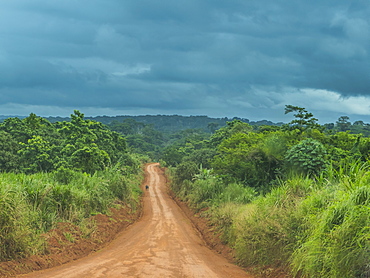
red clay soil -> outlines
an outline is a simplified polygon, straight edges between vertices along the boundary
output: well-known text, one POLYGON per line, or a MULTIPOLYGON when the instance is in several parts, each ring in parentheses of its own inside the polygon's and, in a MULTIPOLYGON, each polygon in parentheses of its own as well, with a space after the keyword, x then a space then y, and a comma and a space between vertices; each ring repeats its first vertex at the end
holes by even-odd
MULTIPOLYGON (((142 186, 145 192, 143 199, 142 215, 138 212, 134 213, 127 207, 118 210, 113 208, 110 216, 98 215, 94 217, 97 225, 96 231, 87 239, 81 237, 81 233, 78 228, 70 224, 62 223, 55 229, 45 235, 48 243, 48 254, 32 257, 19 261, 0 263, 0 277, 7 277, 11 276, 32 278, 53 277, 67 278, 72 277, 199 277, 255 277, 232 263, 233 259, 232 250, 222 244, 205 219, 193 214, 184 203, 169 196, 166 177, 163 170, 159 168, 159 164, 149 164, 146 168, 146 179, 142 186), (149 189, 145 191, 144 186, 149 184, 149 189)), ((269 273, 262 277, 287 277, 275 270, 266 269, 269 273)))

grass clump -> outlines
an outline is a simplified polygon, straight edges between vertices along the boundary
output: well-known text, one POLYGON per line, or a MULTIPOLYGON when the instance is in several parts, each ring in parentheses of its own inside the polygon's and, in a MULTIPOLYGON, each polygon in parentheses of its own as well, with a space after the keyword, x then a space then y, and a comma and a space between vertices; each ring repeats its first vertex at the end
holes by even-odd
POLYGON ((297 176, 282 182, 268 194, 256 198, 250 203, 242 205, 235 203, 212 207, 208 212, 219 229, 223 234, 221 239, 235 249, 237 259, 240 264, 247 267, 264 266, 281 266, 291 270, 294 277, 370 277, 370 183, 365 182, 368 178, 368 172, 362 171, 363 167, 358 167, 358 172, 351 175, 336 176, 335 181, 327 179, 316 180, 297 176), (348 186, 350 178, 352 186, 348 186))
POLYGON ((33 238, 30 236, 29 223, 29 219, 26 214, 29 208, 23 198, 22 194, 18 191, 3 183, 1 183, 0 190, 0 258, 14 258, 18 256, 23 256, 33 248, 29 245, 33 242, 33 238))
MULTIPOLYGON (((87 237, 94 230, 93 223, 88 223, 87 218, 98 213, 107 213, 109 208, 118 203, 129 204, 134 210, 138 205, 140 191, 139 187, 142 176, 140 172, 123 175, 120 171, 109 169, 91 175, 64 169, 50 173, 38 173, 30 175, 24 174, 4 173, 0 174, 0 261, 4 261, 23 257, 44 251, 44 243, 39 235, 55 227, 58 222, 68 222, 78 225, 87 237), (62 173, 66 174, 65 178, 62 173)), ((74 238, 69 237, 72 243, 74 238)))
POLYGON ((328 277, 359 278, 370 277, 370 175, 368 164, 357 162, 349 166, 345 164, 335 170, 329 167, 326 172, 315 178, 296 175, 277 182, 275 187, 267 194, 256 197, 256 192, 252 189, 241 184, 233 183, 226 184, 220 179, 210 173, 183 182, 183 186, 179 188, 178 193, 198 210, 207 207, 206 214, 211 220, 212 224, 221 235, 221 240, 235 250, 236 258, 240 264, 246 267, 266 266, 283 267, 290 270, 294 277, 328 277))
POLYGON ((311 191, 312 184, 312 180, 304 178, 296 178, 285 183, 274 189, 270 193, 265 196, 261 196, 256 199, 250 204, 243 206, 236 218, 234 228, 237 236, 234 245, 238 261, 244 266, 263 265, 286 265, 291 253, 295 246, 296 237, 302 232, 301 227, 304 221, 297 209, 301 199, 311 191))
MULTIPOLYGON (((364 186, 352 191, 337 191, 327 195, 326 205, 317 210, 310 220, 304 235, 301 240, 301 245, 296 249, 291 258, 293 270, 295 274, 300 274, 306 277, 342 277, 369 277, 370 273, 369 263, 370 261, 370 211, 368 194, 370 191, 370 186, 364 186)), ((312 199, 307 201, 302 205, 310 208, 312 199)))

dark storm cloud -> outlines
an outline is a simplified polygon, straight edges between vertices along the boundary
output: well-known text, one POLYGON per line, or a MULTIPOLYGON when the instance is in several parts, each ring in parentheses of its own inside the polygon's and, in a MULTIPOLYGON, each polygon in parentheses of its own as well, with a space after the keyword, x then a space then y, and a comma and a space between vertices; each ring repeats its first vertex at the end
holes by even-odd
POLYGON ((370 6, 367 1, 328 0, 320 1, 218 1, 212 0, 194 1, 154 1, 84 0, 80 1, 34 0, 4 0, 0 5, 0 105, 14 104, 88 108, 107 108, 122 111, 129 109, 149 109, 163 113, 176 111, 224 116, 250 116, 246 110, 262 118, 268 109, 281 111, 291 98, 291 94, 302 95, 302 89, 318 98, 313 90, 325 90, 331 101, 332 92, 344 97, 370 95, 370 66, 369 62, 370 40, 370 6))

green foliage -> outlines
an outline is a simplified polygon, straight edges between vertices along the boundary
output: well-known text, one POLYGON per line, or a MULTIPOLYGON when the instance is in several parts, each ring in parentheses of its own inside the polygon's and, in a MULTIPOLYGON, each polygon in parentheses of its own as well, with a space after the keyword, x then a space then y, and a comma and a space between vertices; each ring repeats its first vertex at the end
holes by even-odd
POLYGON ((239 120, 235 120, 231 122, 227 122, 226 126, 221 128, 215 132, 212 136, 210 140, 210 144, 214 147, 218 145, 224 140, 229 138, 235 134, 240 133, 246 134, 250 133, 253 129, 253 127, 248 124, 243 122, 239 120))
POLYGON ((176 166, 181 163, 182 160, 184 155, 182 150, 175 146, 169 146, 164 150, 162 154, 162 158, 166 163, 167 165, 172 166, 176 166))
POLYGON ((20 148, 20 146, 18 142, 8 133, 4 131, 0 131, 0 171, 4 171, 7 172, 17 168, 19 164, 19 159, 18 152, 20 148))
POLYGON ((75 110, 70 122, 57 122, 53 124, 44 119, 33 114, 22 120, 16 118, 6 119, 0 126, 0 194, 0 261, 22 257, 38 252, 42 252, 44 247, 40 234, 54 227, 58 221, 65 221, 83 225, 88 233, 92 233, 86 220, 92 215, 98 213, 106 213, 108 208, 118 203, 129 203, 133 209, 138 205, 140 192, 139 187, 140 181, 137 177, 141 175, 140 167, 143 161, 149 159, 141 155, 132 155, 127 152, 126 141, 122 136, 97 122, 85 119, 83 114, 75 110))
POLYGON ((50 172, 55 170, 62 166, 68 168, 74 168, 87 173, 92 174, 96 171, 101 170, 110 165, 116 163, 127 153, 126 142, 122 136, 115 132, 111 131, 100 123, 93 121, 84 119, 84 115, 80 112, 76 110, 71 116, 71 122, 57 122, 53 124, 44 119, 33 114, 22 120, 15 118, 6 119, 0 126, 0 154, 2 154, 0 161, 0 170, 7 172, 23 172, 27 173, 50 172))
POLYGON ((326 173, 326 178, 330 183, 335 185, 340 184, 347 190, 353 190, 357 188, 365 185, 370 184, 370 161, 364 162, 358 160, 354 160, 348 159, 342 161, 339 166, 340 167, 335 167, 331 164, 326 173))
POLYGON ((224 244, 229 244, 230 246, 234 246, 237 237, 236 232, 235 226, 239 224, 237 218, 240 213, 242 206, 239 205, 232 202, 221 203, 219 207, 215 207, 210 211, 208 211, 207 215, 210 219, 211 223, 217 230, 220 235, 220 238, 224 244))
POLYGON ((198 169, 197 165, 193 162, 188 161, 190 162, 185 162, 178 165, 175 170, 173 182, 173 188, 175 191, 179 191, 183 182, 187 180, 188 181, 192 181, 199 170, 198 169))
POLYGON ((77 174, 74 170, 66 168, 62 166, 57 169, 57 170, 52 173, 54 173, 54 177, 57 182, 61 184, 68 184, 74 179, 77 174))
POLYGON ((206 179, 199 179, 195 181, 192 187, 192 191, 189 194, 189 199, 191 203, 195 206, 200 209, 201 208, 208 207, 212 201, 217 199, 224 190, 224 184, 216 177, 211 177, 206 179))
POLYGON ((261 191, 268 187, 270 182, 276 177, 276 171, 280 166, 279 157, 285 149, 285 142, 277 136, 275 137, 270 135, 266 137, 264 134, 258 133, 237 133, 222 141, 218 147, 218 154, 213 160, 212 165, 216 173, 222 175, 232 181, 243 182, 252 187, 261 189, 261 191), (276 143, 278 148, 280 144, 280 148, 273 149, 271 144, 276 143))
POLYGON ((288 147, 288 141, 287 137, 284 133, 277 131, 278 132, 273 132, 268 134, 264 137, 264 141, 262 145, 261 146, 262 150, 269 156, 274 158, 279 161, 283 160, 288 147))
POLYGON ((251 126, 238 120, 230 122, 225 126, 215 131, 209 139, 199 139, 188 140, 184 134, 176 136, 169 142, 164 156, 171 166, 173 188, 176 194, 197 210, 207 208, 202 214, 210 218, 215 230, 221 234, 221 239, 235 249, 235 253, 240 264, 244 266, 277 266, 292 270, 292 275, 296 277, 370 277, 370 170, 369 166, 370 140, 366 136, 350 134, 356 129, 366 132, 368 125, 360 122, 353 125, 344 117, 335 125, 326 125, 326 130, 317 124, 317 119, 303 108, 288 105, 285 113, 295 113, 295 119, 282 129, 275 127, 262 127, 255 129, 251 126))
POLYGON ((72 154, 71 159, 71 163, 74 168, 87 173, 92 174, 97 171, 102 170, 107 167, 110 163, 110 158, 108 154, 103 150, 99 149, 96 144, 92 144, 89 146, 85 146, 77 150, 72 154))
MULTIPOLYGON (((300 273, 307 277, 367 277, 370 273, 369 263, 370 259, 370 246, 369 242, 370 234, 370 229, 369 225, 370 221, 369 202, 370 187, 368 185, 351 192, 343 192, 339 191, 335 195, 331 194, 327 195, 326 206, 317 209, 316 213, 312 218, 302 240, 302 244, 296 249, 292 256, 292 261, 293 269, 296 273, 300 273)), ((312 198, 303 203, 309 213, 311 211, 311 206, 315 208, 310 202, 312 198)))
POLYGON ((46 141, 40 136, 34 136, 30 139, 28 139, 27 143, 20 142, 21 148, 18 152, 20 157, 21 167, 22 170, 27 173, 45 172, 49 171, 53 169, 53 163, 51 155, 51 151, 50 142, 46 141))
POLYGON ((254 200, 257 194, 257 193, 253 188, 242 185, 244 184, 236 183, 231 183, 226 186, 215 200, 218 203, 228 203, 241 204, 245 204, 249 203, 253 200, 254 200))
POLYGON ((183 157, 182 162, 191 161, 193 162, 200 167, 211 169, 211 163, 213 159, 216 155, 217 151, 211 148, 204 147, 204 148, 194 150, 192 153, 187 156, 183 157))
POLYGON ((341 116, 340 118, 339 116, 337 123, 336 121, 336 126, 339 131, 346 131, 350 129, 351 125, 351 123, 349 121, 349 117, 347 116, 341 116))
POLYGON ((29 236, 29 221, 27 217, 28 207, 24 201, 20 192, 1 181, 0 190, 0 260, 7 259, 11 259, 24 256, 31 251, 33 245, 37 242, 34 238, 29 236))
POLYGON ((287 182, 276 188, 264 197, 260 197, 240 210, 240 214, 236 215, 234 221, 238 222, 232 227, 236 231, 230 232, 236 235, 234 246, 239 261, 243 266, 262 265, 286 265, 291 253, 294 248, 296 239, 301 233, 301 224, 303 220, 297 210, 300 200, 306 196, 312 189, 313 180, 297 178, 287 182))
POLYGON ((195 116, 165 115, 147 115, 143 116, 135 116, 95 117, 94 120, 104 123, 112 127, 112 129, 125 134, 131 134, 135 133, 137 129, 140 129, 146 126, 152 126, 156 130, 162 133, 176 133, 183 130, 190 129, 202 129, 202 132, 212 132, 219 126, 223 126, 231 119, 225 118, 212 118, 205 116, 195 116))
POLYGON ((183 199, 189 201, 192 206, 198 209, 211 206, 217 206, 221 204, 233 202, 233 203, 244 204, 251 202, 256 196, 256 192, 253 188, 247 187, 242 184, 238 183, 225 184, 223 180, 218 176, 214 174, 211 170, 205 169, 198 169, 194 163, 186 162, 179 165, 174 171, 174 176, 172 185, 172 189, 183 199))
POLYGON ((303 108, 296 106, 290 105, 286 105, 285 112, 285 114, 292 113, 292 112, 297 113, 293 115, 296 119, 293 120, 287 125, 288 129, 297 129, 301 131, 301 132, 308 129, 316 128, 320 128, 320 124, 317 124, 318 119, 314 118, 312 113, 308 112, 305 108, 303 108))
POLYGON ((210 207, 207 213, 216 229, 221 233, 222 240, 232 246, 235 250, 237 259, 242 266, 275 266, 291 268, 293 276, 298 277, 367 277, 370 273, 369 263, 370 259, 370 189, 368 163, 355 162, 344 165, 339 172, 331 168, 327 170, 327 177, 315 180, 297 176, 287 180, 281 180, 279 185, 266 195, 258 197, 247 204, 237 204, 236 200, 210 207))
POLYGON ((137 175, 128 174, 122 175, 121 168, 109 169, 97 172, 92 176, 62 167, 52 173, 38 173, 30 175, 22 174, 6 173, 0 174, 0 261, 23 257, 38 252, 43 252, 44 244, 39 235, 56 226, 56 222, 69 222, 86 226, 86 219, 95 214, 108 212, 108 208, 118 203, 128 203, 134 208, 138 206, 139 187, 141 172, 137 175))
POLYGON ((311 139, 307 139, 302 141, 288 150, 285 158, 286 160, 286 167, 301 174, 306 175, 317 175, 326 168, 328 163, 326 157, 327 152, 324 146, 319 142, 315 140, 311 139))

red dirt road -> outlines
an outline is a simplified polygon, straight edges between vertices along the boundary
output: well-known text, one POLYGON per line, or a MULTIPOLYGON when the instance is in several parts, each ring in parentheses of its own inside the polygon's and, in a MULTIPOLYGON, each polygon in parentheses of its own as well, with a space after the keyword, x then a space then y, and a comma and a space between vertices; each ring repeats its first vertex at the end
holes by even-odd
POLYGON ((38 278, 51 277, 61 278, 82 277, 172 277, 176 278, 185 277, 231 277, 235 278, 244 277, 253 277, 238 267, 232 264, 212 250, 208 249, 189 220, 173 200, 168 196, 164 174, 157 164, 151 164, 147 166, 148 173, 147 182, 149 188, 144 197, 144 210, 142 218, 123 232, 103 250, 81 259, 58 267, 19 276, 18 277, 38 278))

